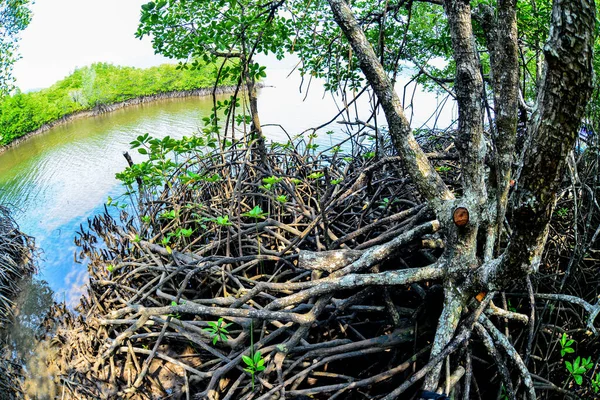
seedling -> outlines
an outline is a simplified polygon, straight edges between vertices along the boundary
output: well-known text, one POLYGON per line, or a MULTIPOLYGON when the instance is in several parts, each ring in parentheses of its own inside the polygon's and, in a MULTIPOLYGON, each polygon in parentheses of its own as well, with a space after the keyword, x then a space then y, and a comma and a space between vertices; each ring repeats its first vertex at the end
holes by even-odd
POLYGON ((593 368, 593 364, 591 361, 591 357, 586 358, 582 358, 578 356, 573 363, 569 362, 570 361, 565 361, 566 368, 569 372, 573 378, 577 385, 581 385, 583 381, 583 375, 589 370, 593 368))
POLYGON ((230 226, 232 225, 230 221, 229 220, 229 216, 227 215, 223 216, 221 216, 217 217, 215 221, 217 225, 222 226, 230 226))
POLYGON ((243 354, 242 359, 247 366, 244 370, 245 371, 251 374, 252 380, 252 387, 254 390, 255 373, 265 370, 264 364, 264 360, 259 350, 250 357, 243 354))
MULTIPOLYGON (((182 318, 180 317, 182 316, 178 313, 174 313, 176 314, 168 314, 168 316, 178 319, 182 318)), ((175 301, 172 301, 171 304, 171 306, 176 306, 179 304, 175 301)))
POLYGON ((318 171, 320 172, 314 172, 307 176, 308 179, 316 180, 322 178, 324 176, 324 172, 318 171))
POLYGON ((209 327, 204 329, 206 331, 211 334, 213 345, 216 345, 217 341, 227 342, 227 334, 229 334, 227 328, 233 324, 229 323, 229 324, 224 323, 223 318, 219 318, 217 322, 211 321, 208 322, 209 327))
POLYGON ((182 238, 180 237, 184 237, 187 238, 191 236, 193 232, 193 229, 191 228, 186 229, 182 228, 179 228, 176 233, 176 236, 182 238))
POLYGON ((284 204, 288 201, 288 199, 286 195, 280 195, 276 197, 276 200, 281 203, 284 204))
POLYGON ((573 339, 568 339, 568 338, 565 332, 563 334, 560 341, 561 349, 561 357, 564 357, 566 354, 573 353, 576 351, 570 346, 575 342, 573 339))
POLYGON ((160 218, 165 219, 175 219, 177 216, 177 211, 175 210, 169 210, 171 211, 166 211, 161 214, 160 217, 160 218))
POLYGON ((279 177, 271 176, 267 178, 263 178, 262 181, 265 185, 274 185, 280 182, 283 178, 279 177))
POLYGON ((363 156, 363 158, 367 159, 371 159, 375 157, 376 153, 373 151, 368 151, 370 152, 366 152, 363 156))
POLYGON ((591 382, 594 393, 599 393, 600 391, 600 372, 595 375, 591 382))
POLYGON ((263 219, 265 218, 267 214, 263 212, 262 208, 258 205, 248 212, 242 214, 242 216, 244 216, 256 219, 263 219))

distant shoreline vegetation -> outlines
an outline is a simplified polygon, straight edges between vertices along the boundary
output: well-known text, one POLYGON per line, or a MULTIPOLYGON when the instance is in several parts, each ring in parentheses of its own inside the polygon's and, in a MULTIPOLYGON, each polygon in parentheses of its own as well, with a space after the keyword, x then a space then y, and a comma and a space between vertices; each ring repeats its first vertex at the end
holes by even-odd
POLYGON ((47 130, 58 122, 69 120, 69 117, 81 113, 86 117, 112 110, 108 106, 118 104, 122 106, 141 103, 167 97, 177 97, 209 94, 197 89, 213 88, 216 77, 216 65, 204 65, 195 70, 178 69, 176 65, 167 64, 146 69, 117 66, 105 63, 97 63, 90 66, 76 69, 72 74, 48 88, 37 91, 25 93, 18 92, 0 99, 0 153, 12 142, 33 132, 47 130), (141 101, 129 102, 134 99, 141 99, 141 101))

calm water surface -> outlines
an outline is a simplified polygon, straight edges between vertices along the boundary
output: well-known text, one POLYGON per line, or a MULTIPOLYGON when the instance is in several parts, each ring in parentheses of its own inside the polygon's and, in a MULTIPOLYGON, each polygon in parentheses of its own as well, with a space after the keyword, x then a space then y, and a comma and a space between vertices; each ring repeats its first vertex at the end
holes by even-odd
MULTIPOLYGON (((211 98, 192 98, 160 101, 145 105, 131 107, 98 117, 77 120, 39 135, 0 155, 0 203, 14 206, 15 216, 23 231, 36 238, 37 244, 42 252, 40 278, 47 281, 59 300, 65 299, 72 304, 76 301, 87 278, 87 271, 84 265, 74 263, 73 255, 76 249, 73 243, 73 237, 81 224, 86 228, 88 218, 103 211, 103 205, 109 196, 115 197, 123 192, 114 176, 128 165, 121 154, 129 148, 129 142, 139 135, 146 133, 159 137, 168 135, 177 138, 197 132, 202 126, 202 118, 209 115, 212 104, 211 98)), ((258 97, 262 124, 283 123, 290 134, 294 135, 329 120, 337 111, 336 102, 321 91, 312 89, 306 99, 298 91, 299 79, 285 79, 287 70, 271 71, 267 84, 275 86, 262 89, 258 97)), ((414 115, 413 125, 418 126, 425 122, 438 100, 431 94, 419 93, 427 107, 414 115)), ((279 128, 272 127, 266 130, 267 136, 274 140, 284 141, 285 137, 279 128)), ((331 138, 325 134, 324 144, 345 137, 340 125, 334 125, 335 135, 331 138)), ((368 103, 360 105, 368 112, 368 103)))

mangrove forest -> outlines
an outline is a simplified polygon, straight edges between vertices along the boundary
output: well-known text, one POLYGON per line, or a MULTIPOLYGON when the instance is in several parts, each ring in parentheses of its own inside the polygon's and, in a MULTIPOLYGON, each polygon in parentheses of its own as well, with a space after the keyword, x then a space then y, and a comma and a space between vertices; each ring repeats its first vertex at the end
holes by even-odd
POLYGON ((35 5, 27 0, 0 1, 0 80, 4 93, 0 100, 0 174, 0 245, 0 330, 2 341, 0 396, 7 399, 208 399, 212 400, 401 399, 600 399, 600 175, 599 4, 592 0, 234 0, 156 0, 141 5, 131 34, 174 63, 144 69, 101 62, 77 69, 49 88, 21 93, 14 83, 21 34, 35 18, 35 5), (291 103, 294 96, 310 103, 311 110, 273 116, 272 109, 291 103), (303 130, 289 115, 308 121, 329 109, 328 117, 303 130), (62 278, 66 287, 48 285, 45 277, 62 278), (105 143, 130 138, 118 151, 105 143), (415 119, 415 109, 426 109, 431 117, 415 119), (294 79, 294 90, 284 89, 286 79, 294 79), (281 63, 290 67, 283 74, 276 72, 281 63))

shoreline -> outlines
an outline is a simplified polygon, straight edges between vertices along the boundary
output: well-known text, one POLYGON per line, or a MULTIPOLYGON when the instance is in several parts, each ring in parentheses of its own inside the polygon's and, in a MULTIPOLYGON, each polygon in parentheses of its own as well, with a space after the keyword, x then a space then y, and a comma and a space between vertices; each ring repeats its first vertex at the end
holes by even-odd
MULTIPOLYGON (((36 130, 29 132, 7 144, 0 147, 0 155, 12 148, 17 146, 30 138, 46 132, 55 127, 63 125, 75 120, 86 118, 94 117, 110 113, 127 107, 149 103, 161 100, 181 98, 200 97, 211 95, 214 89, 213 87, 208 87, 189 90, 164 92, 151 95, 137 97, 120 102, 98 105, 91 109, 78 111, 64 116, 51 122, 46 123, 36 130)), ((216 88, 215 94, 219 95, 234 92, 237 86, 221 86, 216 88)))

